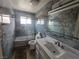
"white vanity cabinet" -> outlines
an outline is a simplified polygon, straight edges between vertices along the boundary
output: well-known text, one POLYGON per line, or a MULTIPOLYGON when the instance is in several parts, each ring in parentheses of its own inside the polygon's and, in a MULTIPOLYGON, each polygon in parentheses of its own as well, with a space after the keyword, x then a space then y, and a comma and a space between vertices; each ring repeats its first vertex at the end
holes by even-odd
POLYGON ((45 57, 41 55, 41 52, 38 45, 36 45, 36 59, 45 59, 42 57, 45 57))
POLYGON ((40 39, 36 41, 36 55, 37 59, 79 59, 79 51, 61 42, 56 40, 56 39, 49 37, 45 37, 47 38, 40 39), (56 42, 60 42, 61 46, 62 44, 64 48, 62 48, 54 43, 56 42))
POLYGON ((50 59, 40 46, 37 44, 36 45, 36 59, 50 59))
POLYGON ((37 49, 36 52, 36 59, 43 59, 43 57, 37 49))

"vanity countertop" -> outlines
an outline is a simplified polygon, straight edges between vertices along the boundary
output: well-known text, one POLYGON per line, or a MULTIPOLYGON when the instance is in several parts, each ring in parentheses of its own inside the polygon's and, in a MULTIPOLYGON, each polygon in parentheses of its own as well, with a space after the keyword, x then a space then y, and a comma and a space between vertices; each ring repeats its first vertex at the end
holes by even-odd
MULTIPOLYGON (((43 38, 36 40, 36 41, 46 53, 50 57, 50 59, 79 59, 78 55, 79 56, 79 51, 67 45, 62 43, 62 42, 61 43, 63 44, 64 47, 65 47, 65 49, 62 49, 61 48, 55 45, 55 47, 57 47, 58 50, 61 52, 59 55, 53 55, 48 48, 46 48, 44 44, 46 44, 46 42, 52 42, 54 45, 57 40, 48 36, 44 38, 43 38), (64 53, 66 54, 64 55, 64 53), (69 53, 69 52, 71 52, 69 53), (67 56, 67 55, 69 55, 67 56), (69 57, 68 57, 69 56, 69 57)), ((51 48, 50 48, 51 49, 51 48)))

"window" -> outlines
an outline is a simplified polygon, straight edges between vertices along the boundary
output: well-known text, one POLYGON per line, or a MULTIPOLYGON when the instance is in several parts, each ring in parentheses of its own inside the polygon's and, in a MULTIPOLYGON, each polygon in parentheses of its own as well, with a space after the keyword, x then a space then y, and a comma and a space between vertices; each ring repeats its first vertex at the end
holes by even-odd
POLYGON ((2 14, 0 14, 0 23, 10 24, 10 15, 2 14))
POLYGON ((43 19, 39 20, 41 19, 38 19, 37 24, 39 24, 43 25, 44 24, 44 20, 43 19))
POLYGON ((44 20, 41 20, 41 24, 44 24, 44 20))
POLYGON ((40 24, 40 20, 39 21, 38 19, 37 24, 40 24))
POLYGON ((9 23, 10 25, 10 15, 2 15, 2 23, 9 23))
POLYGON ((23 24, 31 24, 31 18, 26 18, 28 17, 21 16, 20 19, 20 23, 23 24))
POLYGON ((31 22, 31 18, 27 18, 26 23, 27 24, 31 24, 32 20, 31 22))
POLYGON ((21 15, 20 20, 21 25, 22 24, 26 24, 26 17, 22 17, 21 15))

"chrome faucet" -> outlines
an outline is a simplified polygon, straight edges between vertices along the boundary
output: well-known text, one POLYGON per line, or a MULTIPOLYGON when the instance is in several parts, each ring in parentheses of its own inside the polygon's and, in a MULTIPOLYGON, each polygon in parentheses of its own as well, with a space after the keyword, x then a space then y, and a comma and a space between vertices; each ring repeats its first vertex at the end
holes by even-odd
POLYGON ((56 41, 55 44, 63 49, 64 49, 64 46, 62 45, 61 44, 59 41, 56 41))
POLYGON ((60 48, 60 43, 61 42, 57 41, 57 44, 60 48))

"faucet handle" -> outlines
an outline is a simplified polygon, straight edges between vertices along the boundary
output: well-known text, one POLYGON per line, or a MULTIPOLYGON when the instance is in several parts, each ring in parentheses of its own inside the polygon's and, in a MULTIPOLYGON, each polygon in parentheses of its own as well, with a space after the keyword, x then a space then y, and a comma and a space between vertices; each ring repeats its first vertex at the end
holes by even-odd
POLYGON ((64 47, 65 46, 61 45, 61 48, 64 49, 64 47))
POLYGON ((61 42, 57 41, 54 43, 60 47, 60 43, 61 42))
POLYGON ((57 43, 60 48, 60 42, 58 41, 57 43))

